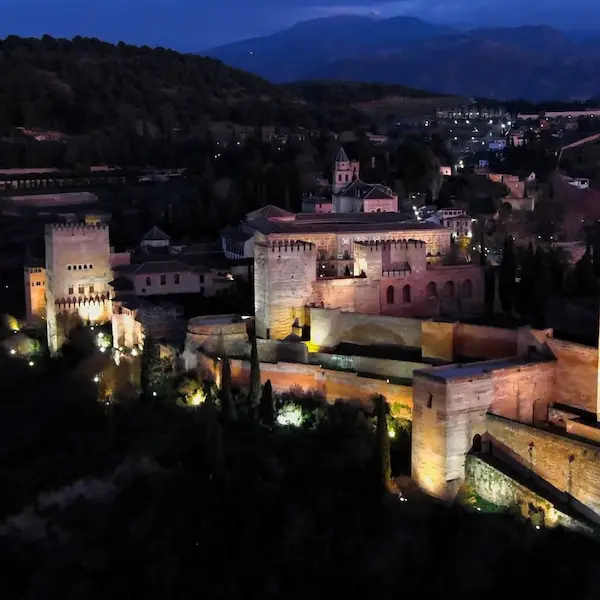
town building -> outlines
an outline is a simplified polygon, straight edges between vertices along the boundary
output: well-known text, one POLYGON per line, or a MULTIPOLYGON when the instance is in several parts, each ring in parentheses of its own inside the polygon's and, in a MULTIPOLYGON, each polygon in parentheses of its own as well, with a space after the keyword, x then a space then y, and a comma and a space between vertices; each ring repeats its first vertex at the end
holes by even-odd
POLYGON ((334 161, 333 180, 331 187, 333 206, 333 212, 337 213, 376 212, 398 212, 398 196, 389 188, 380 184, 368 184, 360 179, 360 166, 358 161, 350 161, 344 149, 341 147, 334 161))

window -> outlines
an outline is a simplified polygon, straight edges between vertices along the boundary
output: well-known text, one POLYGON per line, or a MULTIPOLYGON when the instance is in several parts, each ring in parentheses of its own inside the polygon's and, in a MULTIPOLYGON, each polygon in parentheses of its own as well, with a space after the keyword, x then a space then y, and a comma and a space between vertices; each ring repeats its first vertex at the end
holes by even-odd
POLYGON ((83 285, 80 285, 78 288, 78 292, 79 294, 83 294, 85 293, 85 289, 83 285))
POLYGON ((82 265, 78 265, 78 269, 81 270, 82 269, 82 265))
POLYGON ((411 289, 410 285, 406 284, 403 288, 402 295, 403 293, 403 303, 407 304, 411 302, 411 289))
POLYGON ((428 395, 427 408, 432 408, 433 402, 433 397, 431 393, 428 395))
POLYGON ((94 286, 93 284, 89 286, 89 293, 94 293, 94 286))
POLYGON ((70 265, 67 266, 68 270, 72 270, 72 266, 70 265))
POLYGON ((84 268, 86 271, 88 267, 87 263, 86 266, 85 264, 83 268, 84 268))
POLYGON ((151 286, 151 277, 147 276, 149 277, 146 277, 146 284, 147 286, 151 286))
POLYGON ((204 275, 200 275, 200 282, 202 285, 205 281, 205 277, 204 275))
POLYGON ((90 264, 89 267, 91 270, 93 267, 93 265, 90 264))
POLYGON ((387 304, 393 304, 394 302, 394 288, 393 286, 389 286, 387 289, 387 304))
POLYGON ((160 284, 164 286, 165 284, 166 286, 166 274, 165 276, 164 274, 160 276, 160 284))
POLYGON ((175 274, 174 277, 174 284, 176 285, 180 284, 180 274, 175 274))
POLYGON ((74 288, 71 286, 69 286, 68 289, 68 294, 71 295, 74 293, 74 288))

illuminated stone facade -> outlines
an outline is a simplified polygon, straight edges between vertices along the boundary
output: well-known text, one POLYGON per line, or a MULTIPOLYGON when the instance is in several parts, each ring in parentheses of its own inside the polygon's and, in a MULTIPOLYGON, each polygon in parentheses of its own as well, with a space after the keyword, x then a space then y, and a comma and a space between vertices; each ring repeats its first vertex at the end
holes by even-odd
POLYGON ((46 289, 46 302, 48 341, 51 352, 57 351, 69 329, 76 320, 72 317, 77 317, 85 322, 96 323, 104 323, 111 320, 111 307, 108 284, 111 279, 109 232, 107 224, 89 222, 81 224, 55 224, 47 225, 45 235, 47 284, 46 289))
POLYGON ((302 337, 311 324, 305 307, 313 306, 366 314, 425 317, 446 314, 476 313, 482 310, 484 297, 483 268, 474 265, 442 266, 437 259, 450 247, 450 234, 447 230, 420 228, 416 223, 413 230, 408 226, 395 231, 365 234, 303 233, 298 230, 293 234, 276 231, 266 236, 257 233, 254 246, 255 274, 255 309, 257 334, 263 338, 284 339, 292 333, 302 337), (347 250, 338 253, 340 243, 347 250), (431 264, 434 257, 438 264, 431 264))

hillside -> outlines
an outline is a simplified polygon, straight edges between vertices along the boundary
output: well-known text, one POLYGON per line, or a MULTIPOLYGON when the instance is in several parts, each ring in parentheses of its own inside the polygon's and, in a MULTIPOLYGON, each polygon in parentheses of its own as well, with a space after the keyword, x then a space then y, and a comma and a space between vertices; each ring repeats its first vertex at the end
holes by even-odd
POLYGON ((209 54, 275 82, 297 80, 376 81, 389 84, 397 84, 444 94, 485 97, 502 100, 521 98, 537 102, 545 100, 568 100, 589 98, 600 94, 600 41, 594 36, 581 37, 546 26, 483 28, 465 33, 412 18, 375 19, 367 17, 333 17, 305 22, 267 37, 240 42, 212 50, 209 54))
POLYGON ((287 91, 255 76, 227 66, 215 60, 162 49, 108 44, 95 39, 76 38, 72 41, 55 39, 45 35, 42 39, 26 39, 12 36, 0 42, 0 129, 6 132, 15 127, 42 128, 74 135, 113 129, 164 138, 174 132, 194 133, 212 121, 227 121, 247 125, 273 124, 288 125, 310 125, 313 120, 310 108, 287 91))

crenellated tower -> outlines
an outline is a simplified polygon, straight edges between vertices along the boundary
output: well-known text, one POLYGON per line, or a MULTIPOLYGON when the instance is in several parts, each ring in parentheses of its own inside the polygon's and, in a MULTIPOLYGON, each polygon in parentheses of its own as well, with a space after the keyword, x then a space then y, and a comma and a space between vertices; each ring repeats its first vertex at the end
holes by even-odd
POLYGON ((306 324, 306 307, 311 299, 317 268, 317 249, 315 245, 307 242, 279 242, 255 243, 254 251, 255 305, 256 333, 260 338, 285 339, 293 330, 306 324))
POLYGON ((109 230, 106 224, 89 221, 85 223, 71 224, 51 224, 46 226, 45 235, 46 267, 46 304, 49 351, 55 352, 60 348, 68 331, 78 319, 92 323, 101 323, 109 321, 111 310, 108 284, 111 280, 109 230))

